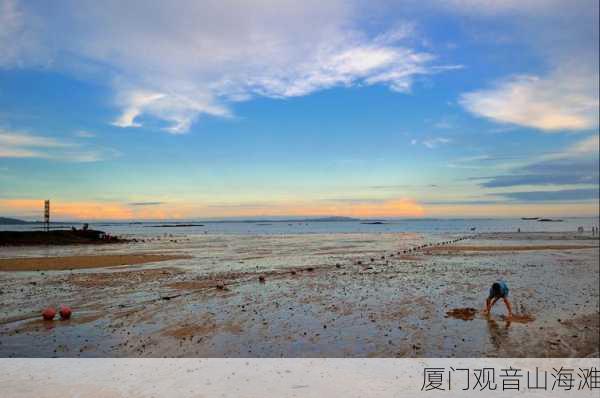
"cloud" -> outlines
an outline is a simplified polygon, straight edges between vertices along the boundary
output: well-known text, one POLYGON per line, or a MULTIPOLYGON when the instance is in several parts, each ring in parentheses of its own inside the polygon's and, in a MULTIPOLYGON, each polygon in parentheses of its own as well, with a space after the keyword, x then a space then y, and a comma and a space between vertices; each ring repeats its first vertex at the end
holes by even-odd
MULTIPOLYGON (((12 25, 22 26, 24 32, 35 21, 35 29, 31 29, 40 48, 45 48, 51 67, 78 74, 107 75, 115 91, 115 103, 122 110, 112 123, 120 127, 139 127, 148 116, 167 123, 166 131, 174 134, 185 133, 200 115, 226 117, 231 115, 230 104, 259 96, 277 98, 295 97, 334 87, 382 84, 397 92, 409 92, 417 75, 428 75, 459 67, 459 65, 434 65, 435 56, 407 45, 415 33, 410 23, 399 24, 376 36, 357 28, 358 10, 351 3, 340 1, 241 2, 237 1, 210 2, 180 1, 176 7, 163 2, 129 1, 125 4, 118 1, 66 1, 58 5, 21 3, 19 10, 11 0, 12 25)), ((0 49, 4 44, 15 46, 16 29, 1 28, 0 49)), ((26 51, 12 51, 19 54, 19 63, 36 65, 37 59, 31 59, 26 51)))
MULTIPOLYGON (((536 174, 507 175, 495 176, 489 181, 481 184, 482 187, 489 188, 494 188, 515 186, 524 185, 569 185, 594 184, 598 184, 598 174, 592 167, 598 167, 598 161, 590 167, 586 164, 576 163, 577 169, 569 172, 569 168, 561 169, 559 174, 555 174, 547 172, 536 174)), ((559 168, 554 164, 544 163, 549 168, 559 168)), ((564 167, 569 165, 560 165, 564 167)))
POLYGON ((421 203, 424 205, 470 205, 482 205, 499 204, 504 202, 497 200, 486 200, 476 199, 472 200, 464 199, 462 200, 437 200, 425 201, 421 203))
POLYGON ((441 129, 449 129, 454 127, 454 125, 450 122, 446 120, 441 120, 433 124, 433 126, 436 128, 441 129))
POLYGON ((567 3, 559 0, 535 0, 526 2, 514 0, 495 1, 471 0, 452 0, 447 2, 440 2, 446 10, 473 18, 470 31, 475 40, 488 40, 497 44, 499 36, 507 43, 518 46, 529 57, 536 57, 535 63, 539 63, 538 72, 526 70, 501 77, 486 87, 465 93, 459 97, 459 103, 469 112, 496 122, 538 129, 543 132, 578 131, 595 129, 598 125, 599 89, 598 25, 599 5, 598 1, 574 0, 567 3))
POLYGON ((103 160, 117 156, 118 152, 109 148, 90 148, 74 143, 58 140, 55 138, 19 132, 0 130, 0 158, 36 158, 56 160, 72 162, 94 162, 103 160))
POLYGON ((39 136, 22 133, 17 133, 0 130, 0 145, 3 147, 31 147, 56 148, 69 147, 74 145, 68 143, 62 142, 50 137, 39 136))
POLYGON ((600 149, 600 134, 596 134, 588 138, 580 141, 574 144, 565 151, 562 155, 564 157, 571 157, 593 155, 598 156, 600 149))
POLYGON ((152 206, 161 205, 165 203, 166 202, 162 202, 156 201, 154 202, 133 202, 128 204, 131 206, 152 206))
POLYGON ((0 147, 0 158, 27 158, 44 157, 44 154, 36 151, 26 149, 18 148, 6 148, 0 147))
POLYGON ((434 149, 440 146, 440 145, 450 143, 451 141, 450 139, 442 137, 437 137, 433 138, 430 138, 423 141, 423 145, 430 149, 434 149))
POLYGON ((557 73, 545 78, 528 75, 514 76, 498 83, 492 88, 462 94, 459 101, 461 105, 471 113, 488 118, 501 123, 510 123, 540 129, 549 132, 567 130, 580 130, 591 129, 597 126, 598 120, 598 73, 580 75, 574 70, 557 73))
POLYGON ((590 189, 570 189, 551 191, 536 191, 514 192, 510 192, 498 194, 499 195, 506 198, 517 201, 532 202, 563 201, 581 201, 598 199, 600 191, 599 188, 594 188, 590 189))
POLYGON ((493 170, 501 169, 512 168, 511 164, 515 162, 523 159, 523 155, 491 155, 483 154, 481 155, 466 156, 451 160, 446 166, 452 168, 475 169, 495 169, 493 170))
POLYGON ((598 155, 599 147, 598 134, 575 143, 561 152, 543 156, 538 160, 512 169, 511 174, 482 178, 489 180, 480 184, 484 188, 495 188, 528 185, 534 186, 555 185, 572 185, 591 184, 596 185, 600 183, 599 160, 598 155))

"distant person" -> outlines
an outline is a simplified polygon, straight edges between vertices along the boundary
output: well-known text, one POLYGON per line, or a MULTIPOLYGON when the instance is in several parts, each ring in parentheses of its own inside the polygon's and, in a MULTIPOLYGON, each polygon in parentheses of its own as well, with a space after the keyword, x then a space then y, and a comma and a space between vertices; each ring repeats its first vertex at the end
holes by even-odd
POLYGON ((503 300, 506 306, 508 313, 509 318, 513 316, 511 303, 508 298, 509 289, 507 285, 504 281, 500 281, 493 283, 490 289, 488 298, 486 300, 486 307, 483 314, 489 314, 492 308, 499 299, 503 300))

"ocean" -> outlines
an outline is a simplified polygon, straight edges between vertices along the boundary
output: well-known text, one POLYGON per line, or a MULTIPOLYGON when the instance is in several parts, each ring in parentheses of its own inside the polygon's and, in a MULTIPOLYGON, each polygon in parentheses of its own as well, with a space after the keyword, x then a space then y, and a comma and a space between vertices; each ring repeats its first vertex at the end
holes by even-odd
MULTIPOLYGON (((93 222, 89 224, 90 228, 104 231, 113 235, 132 237, 162 236, 166 234, 176 236, 209 234, 242 235, 277 235, 345 233, 416 233, 440 235, 480 232, 515 232, 519 229, 523 232, 575 232, 580 226, 586 231, 590 231, 592 226, 599 226, 599 217, 577 217, 575 218, 561 218, 561 222, 543 222, 536 220, 525 220, 518 218, 488 219, 475 218, 451 219, 411 219, 328 221, 290 220, 232 221, 168 221, 135 223, 131 222, 93 222)), ((33 230, 42 228, 40 224, 24 224, 20 225, 0 225, 0 230, 33 230)), ((50 225, 54 228, 81 228, 82 223, 59 223, 50 225)))

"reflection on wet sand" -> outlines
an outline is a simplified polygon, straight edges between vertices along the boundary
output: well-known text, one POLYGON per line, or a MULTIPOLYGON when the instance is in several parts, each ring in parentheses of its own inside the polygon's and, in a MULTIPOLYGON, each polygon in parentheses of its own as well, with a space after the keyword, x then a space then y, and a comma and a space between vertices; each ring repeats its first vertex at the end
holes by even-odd
POLYGON ((511 321, 507 320, 501 325, 489 315, 486 317, 488 330, 490 341, 496 350, 500 350, 508 343, 509 339, 509 329, 511 325, 511 321))

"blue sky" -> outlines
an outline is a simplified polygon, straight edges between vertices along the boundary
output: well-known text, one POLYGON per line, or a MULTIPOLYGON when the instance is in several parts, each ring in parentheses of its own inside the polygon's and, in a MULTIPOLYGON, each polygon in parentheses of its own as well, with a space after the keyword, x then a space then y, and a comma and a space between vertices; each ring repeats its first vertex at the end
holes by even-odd
POLYGON ((38 219, 43 198, 51 198, 58 219, 134 219, 328 215, 413 217, 598 215, 598 3, 594 1, 506 1, 489 2, 474 0, 378 2, 183 2, 175 8, 164 2, 19 1, 0 0, 0 215, 38 219))

